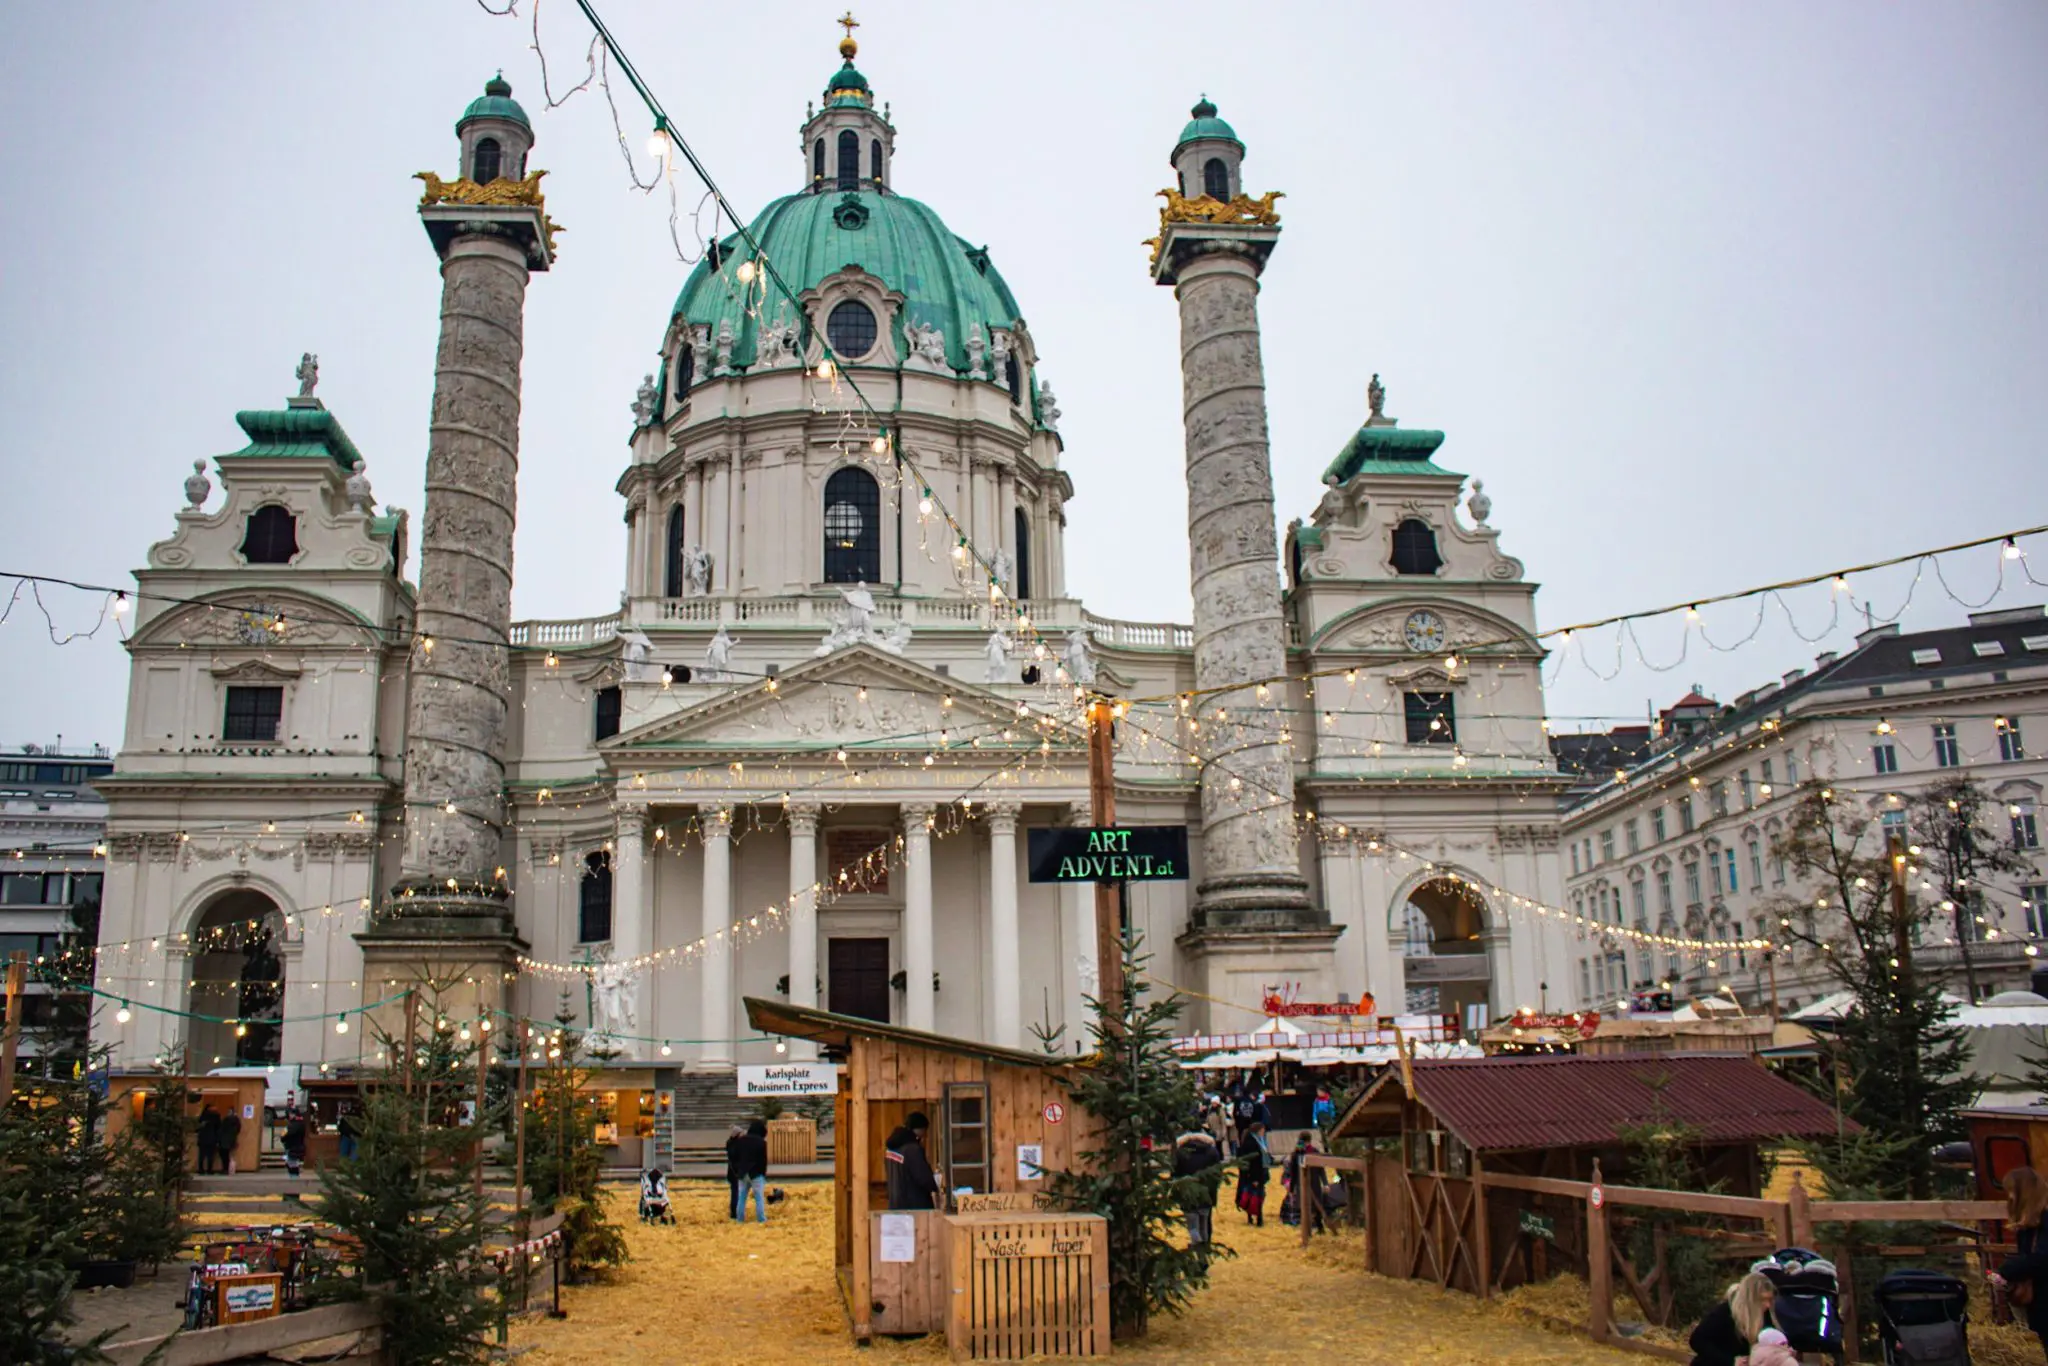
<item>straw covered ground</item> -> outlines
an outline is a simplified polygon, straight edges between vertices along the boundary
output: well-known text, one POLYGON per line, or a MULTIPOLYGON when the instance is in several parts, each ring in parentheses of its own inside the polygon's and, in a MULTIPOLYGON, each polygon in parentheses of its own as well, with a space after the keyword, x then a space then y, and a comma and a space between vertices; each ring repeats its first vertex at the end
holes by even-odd
MULTIPOLYGON (((566 1321, 530 1320, 513 1328, 513 1347, 533 1349, 521 1362, 590 1366, 637 1366, 657 1362, 936 1362, 948 1359, 943 1336, 854 1347, 833 1283, 830 1185, 789 1186, 790 1200, 772 1208, 769 1226, 734 1226, 725 1216, 723 1183, 675 1182, 677 1226, 645 1228, 632 1221, 630 1196, 619 1199, 613 1212, 626 1220, 634 1260, 605 1284, 565 1289, 566 1321)), ((1118 1359, 1167 1363, 1269 1363, 1304 1355, 1405 1366, 1595 1366, 1646 1359, 1612 1351, 1481 1305, 1471 1297, 1363 1274, 1355 1239, 1303 1253, 1295 1230, 1271 1220, 1263 1230, 1246 1229, 1225 1199, 1217 1220, 1219 1238, 1240 1254, 1216 1267, 1210 1287, 1185 1317, 1160 1322, 1146 1341, 1116 1350, 1118 1359)))

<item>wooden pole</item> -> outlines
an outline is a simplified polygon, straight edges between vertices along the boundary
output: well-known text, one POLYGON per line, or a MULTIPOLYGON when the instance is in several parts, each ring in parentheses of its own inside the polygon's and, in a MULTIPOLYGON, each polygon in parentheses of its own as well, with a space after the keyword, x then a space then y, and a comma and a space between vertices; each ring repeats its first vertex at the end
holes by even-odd
MULTIPOLYGON (((1122 974, 1122 920, 1120 887, 1114 882, 1099 882, 1095 885, 1096 951, 1100 996, 1110 1020, 1120 1022, 1124 1011, 1124 984, 1122 974)), ((1114 825, 1116 819, 1113 764, 1114 754, 1112 705, 1107 699, 1097 698, 1089 706, 1089 775, 1092 824, 1098 827, 1114 825)))
MULTIPOLYGON (((1588 1277, 1590 1308, 1589 1334, 1597 1342, 1605 1343, 1610 1335, 1612 1287, 1612 1265, 1606 1209, 1604 1203, 1594 1204, 1589 1193, 1586 1205, 1588 1225, 1587 1239, 1588 1277)), ((1592 1170, 1592 1187, 1599 1188, 1602 1184, 1601 1166, 1596 1157, 1592 1170)))
POLYGON ((11 1102, 17 1066, 18 1047, 21 1031, 26 980, 27 954, 22 950, 14 950, 10 956, 6 976, 7 999, 6 1003, 4 1037, 0 1037, 0 1110, 4 1110, 11 1102))
POLYGON ((404 1038, 404 1056, 402 1062, 403 1087, 406 1094, 410 1097, 412 1090, 414 1057, 416 1050, 415 1025, 416 1005, 416 989, 408 986, 404 998, 405 1025, 404 1038))

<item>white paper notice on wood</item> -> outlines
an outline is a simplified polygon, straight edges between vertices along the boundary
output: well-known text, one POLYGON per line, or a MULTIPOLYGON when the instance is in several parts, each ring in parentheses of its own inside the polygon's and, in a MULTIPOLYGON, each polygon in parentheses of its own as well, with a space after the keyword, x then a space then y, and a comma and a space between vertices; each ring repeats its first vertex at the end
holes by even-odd
POLYGON ((1018 1181, 1033 1181, 1042 1179, 1044 1175, 1042 1164, 1042 1144, 1037 1144, 1017 1144, 1018 1181))
POLYGON ((913 1263, 916 1259, 916 1225, 914 1216, 906 1213, 898 1214, 884 1213, 880 1221, 879 1260, 884 1263, 913 1263))

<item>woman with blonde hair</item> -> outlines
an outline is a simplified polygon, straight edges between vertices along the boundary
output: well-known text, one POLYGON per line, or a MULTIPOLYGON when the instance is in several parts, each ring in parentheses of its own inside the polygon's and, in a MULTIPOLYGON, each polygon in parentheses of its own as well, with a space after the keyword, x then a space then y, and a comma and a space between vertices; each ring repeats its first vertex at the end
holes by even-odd
POLYGON ((2032 1253, 2048 1210, 2048 1182, 2032 1167, 2023 1165, 2010 1170, 2003 1179, 2002 1186, 2006 1196, 2008 1225, 2021 1255, 2032 1253))
POLYGON ((1761 1272, 1751 1271, 1729 1288, 1726 1298, 1703 1317, 1688 1341, 1694 1353, 1691 1366, 1734 1366, 1748 1356, 1765 1328, 1775 1326, 1770 1317, 1776 1291, 1770 1279, 1761 1272))

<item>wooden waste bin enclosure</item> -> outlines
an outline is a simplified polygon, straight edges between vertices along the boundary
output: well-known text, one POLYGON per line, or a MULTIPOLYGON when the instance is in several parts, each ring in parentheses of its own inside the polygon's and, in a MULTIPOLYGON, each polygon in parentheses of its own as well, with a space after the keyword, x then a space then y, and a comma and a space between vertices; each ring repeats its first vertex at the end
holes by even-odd
POLYGON ((814 1164, 817 1160, 817 1131, 815 1123, 809 1118, 784 1116, 767 1121, 768 1160, 771 1167, 780 1167, 814 1164))
POLYGON ((1100 1140, 1094 1120, 1073 1106, 1065 1082, 1074 1065, 1031 1053, 751 997, 744 1002, 755 1029, 816 1042, 829 1060, 844 1062, 835 1109, 835 1268, 855 1338, 949 1332, 956 1356, 1108 1353, 1107 1264, 1096 1246, 1078 1250, 1100 1219, 1045 1210, 1048 1173, 1078 1169, 1100 1140), (944 1190, 943 1208, 891 1211, 888 1198, 886 1140, 914 1112, 929 1118, 926 1152, 944 1190), (1030 1229, 1007 1240, 959 1229, 1030 1229))

